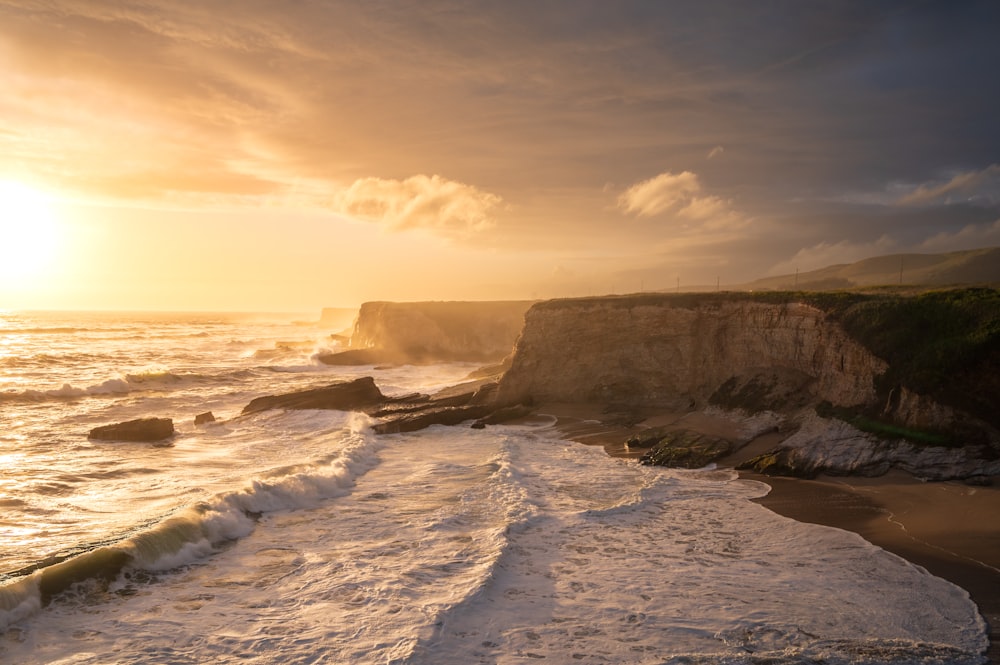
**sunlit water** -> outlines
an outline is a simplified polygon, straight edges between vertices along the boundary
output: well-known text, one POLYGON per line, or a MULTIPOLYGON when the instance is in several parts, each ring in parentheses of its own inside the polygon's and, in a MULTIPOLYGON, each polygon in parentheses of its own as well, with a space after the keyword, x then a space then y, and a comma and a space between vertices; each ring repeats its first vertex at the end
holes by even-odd
POLYGON ((787 520, 750 501, 768 488, 727 471, 670 471, 609 458, 599 449, 565 442, 549 426, 437 427, 411 434, 375 437, 363 415, 314 411, 271 411, 240 418, 239 411, 251 398, 371 374, 386 394, 429 391, 461 381, 475 366, 332 368, 312 359, 332 331, 292 322, 290 317, 51 315, 0 314, 0 573, 0 663, 518 663, 539 660, 560 663, 980 663, 986 643, 984 622, 964 591, 846 532, 787 520), (172 417, 179 432, 170 446, 88 441, 90 427, 143 416, 172 417), (219 422, 194 426, 193 416, 211 409, 219 422))

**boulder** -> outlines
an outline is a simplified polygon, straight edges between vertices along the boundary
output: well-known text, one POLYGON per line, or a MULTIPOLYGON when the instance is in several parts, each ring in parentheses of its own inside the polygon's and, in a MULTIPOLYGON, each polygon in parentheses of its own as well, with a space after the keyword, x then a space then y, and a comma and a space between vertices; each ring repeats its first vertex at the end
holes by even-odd
POLYGON ((663 434, 657 442, 639 460, 640 464, 692 469, 701 468, 729 454, 733 448, 731 442, 721 438, 713 437, 689 430, 678 430, 663 434))
POLYGON ((216 421, 216 419, 211 411, 195 415, 194 424, 199 425, 214 422, 216 421))
POLYGON ((173 436, 175 432, 172 419, 166 418, 143 418, 134 420, 97 427, 91 430, 89 434, 89 439, 104 440, 151 442, 163 440, 173 436))
POLYGON ((366 411, 376 408, 387 400, 376 385, 372 377, 362 377, 354 380, 335 383, 324 387, 279 395, 267 396, 254 399, 241 411, 243 415, 274 409, 322 409, 352 411, 366 411))

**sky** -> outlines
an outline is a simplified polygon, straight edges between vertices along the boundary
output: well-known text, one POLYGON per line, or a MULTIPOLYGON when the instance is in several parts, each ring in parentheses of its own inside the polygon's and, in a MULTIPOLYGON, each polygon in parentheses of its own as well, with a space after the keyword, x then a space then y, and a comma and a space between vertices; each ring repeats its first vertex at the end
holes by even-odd
POLYGON ((1000 245, 1000 38, 1000 2, 983 1, 801 0, 635 0, 375 1, 0 0, 0 309, 304 311, 376 300, 532 299, 730 284, 900 252, 933 253, 1000 245))

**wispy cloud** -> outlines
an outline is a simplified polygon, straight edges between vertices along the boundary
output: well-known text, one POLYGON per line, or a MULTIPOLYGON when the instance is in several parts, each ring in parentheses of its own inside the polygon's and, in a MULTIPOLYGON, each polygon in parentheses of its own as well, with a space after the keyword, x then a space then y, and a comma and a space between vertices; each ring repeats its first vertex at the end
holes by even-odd
POLYGON ((651 217, 672 213, 676 219, 708 228, 731 228, 745 224, 749 220, 732 208, 731 202, 713 195, 702 195, 702 186, 697 175, 688 170, 677 174, 666 172, 631 186, 618 197, 618 206, 627 213, 645 217, 651 217))
POLYGON ((490 227, 494 222, 492 211, 503 202, 501 197, 469 185, 445 179, 437 175, 430 176, 419 174, 403 180, 385 179, 374 177, 359 179, 334 197, 333 207, 337 212, 354 217, 384 224, 392 229, 399 230, 419 228, 429 229, 449 235, 464 235, 490 227))
POLYGON ((919 246, 922 251, 939 252, 956 251, 978 247, 995 246, 1000 246, 1000 219, 990 224, 970 224, 953 233, 941 232, 927 239, 919 246))
POLYGON ((791 259, 775 264, 767 271, 767 275, 778 275, 789 274, 797 270, 805 271, 818 269, 834 265, 851 263, 868 258, 892 252, 897 249, 897 243, 886 234, 873 241, 867 242, 854 242, 847 240, 836 242, 821 242, 813 246, 800 249, 791 259))
POLYGON ((924 183, 899 198, 896 202, 901 205, 925 205, 951 203, 956 198, 960 201, 980 201, 987 204, 1000 203, 1000 165, 992 164, 983 170, 958 173, 945 182, 924 183))
POLYGON ((707 155, 707 159, 711 159, 725 152, 723 146, 719 145, 714 147, 709 151, 707 155))

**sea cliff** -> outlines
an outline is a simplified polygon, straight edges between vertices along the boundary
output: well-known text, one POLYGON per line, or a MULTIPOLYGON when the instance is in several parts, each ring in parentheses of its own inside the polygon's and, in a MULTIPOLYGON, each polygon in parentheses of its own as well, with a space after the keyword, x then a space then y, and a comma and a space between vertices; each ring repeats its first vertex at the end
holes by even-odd
MULTIPOLYGON (((643 295, 548 301, 534 305, 525 315, 525 324, 497 392, 498 403, 588 403, 606 409, 632 409, 643 417, 656 411, 709 410, 735 418, 768 415, 773 426, 789 436, 766 455, 740 461, 750 468, 766 472, 810 476, 823 472, 877 475, 895 467, 929 479, 985 477, 1000 474, 1000 435, 987 416, 995 412, 997 395, 946 386, 928 394, 914 387, 935 386, 929 361, 916 368, 893 362, 871 348, 872 330, 884 339, 890 331, 885 316, 886 307, 912 307, 909 301, 874 299, 861 295, 819 297, 790 294, 647 294, 643 295)), ((991 318, 985 332, 975 329, 976 349, 954 357, 956 377, 992 377, 997 345, 995 326, 991 318)), ((975 306, 994 318, 995 292, 972 293, 975 306)), ((909 330, 913 354, 921 354, 941 340, 920 340, 922 329, 909 330)), ((925 309, 938 304, 933 298, 917 305, 925 309)), ((947 338, 947 349, 959 348, 954 339, 947 338)), ((732 441, 736 450, 749 441, 732 441)))
POLYGON ((532 303, 527 301, 386 302, 378 301, 361 304, 347 351, 320 355, 320 361, 333 364, 422 363, 448 361, 497 362, 509 354, 521 328, 525 312, 532 303))

